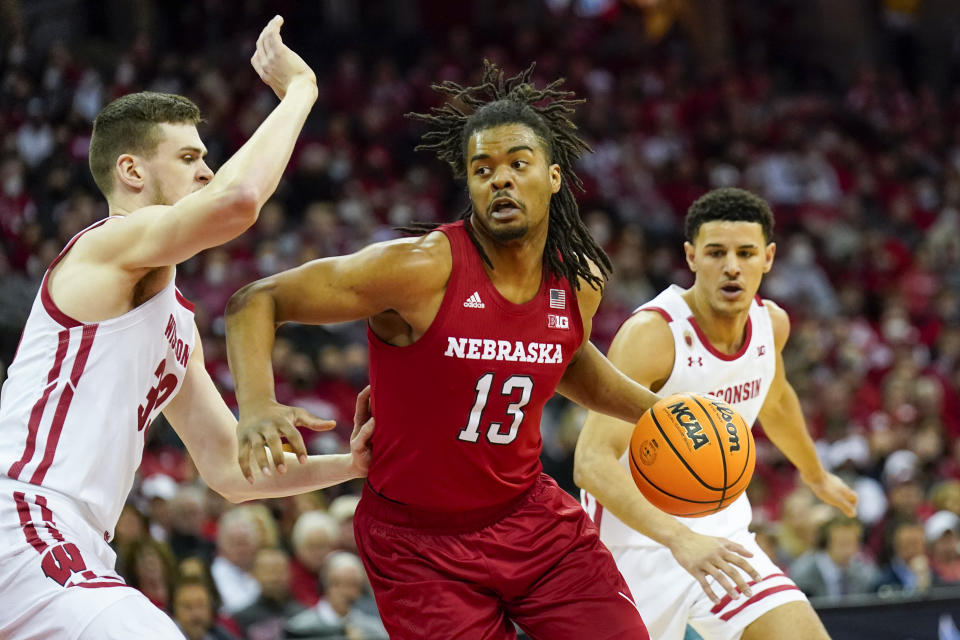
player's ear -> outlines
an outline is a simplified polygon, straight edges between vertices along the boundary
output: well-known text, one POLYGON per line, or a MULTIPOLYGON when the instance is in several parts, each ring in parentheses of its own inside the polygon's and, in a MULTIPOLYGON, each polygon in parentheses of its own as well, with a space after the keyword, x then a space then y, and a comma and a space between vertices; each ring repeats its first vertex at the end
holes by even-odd
POLYGON ((550 179, 552 188, 553 195, 559 191, 562 185, 562 172, 558 164, 552 164, 549 168, 550 179))
POLYGON ((684 250, 687 263, 691 271, 695 273, 697 271, 694 260, 695 256, 695 247, 691 242, 687 241, 684 244, 684 250))
POLYGON ((765 262, 764 266, 763 273, 767 273, 771 270, 775 255, 776 251, 776 242, 771 242, 766 245, 765 251, 765 262))
POLYGON ((130 154, 121 154, 117 159, 115 166, 115 173, 121 183, 131 189, 138 192, 144 188, 144 173, 143 168, 137 158, 130 154))

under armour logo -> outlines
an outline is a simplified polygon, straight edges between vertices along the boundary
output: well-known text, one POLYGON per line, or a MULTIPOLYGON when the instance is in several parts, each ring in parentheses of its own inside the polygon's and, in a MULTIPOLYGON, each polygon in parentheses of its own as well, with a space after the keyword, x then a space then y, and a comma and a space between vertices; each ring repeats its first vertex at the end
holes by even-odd
POLYGON ((688 357, 688 367, 693 367, 696 362, 697 367, 698 366, 702 367, 703 365, 702 361, 702 357, 695 357, 697 358, 692 357, 688 357))
POLYGON ((761 345, 757 347, 758 356, 763 356, 765 353, 766 349, 765 345, 761 345))

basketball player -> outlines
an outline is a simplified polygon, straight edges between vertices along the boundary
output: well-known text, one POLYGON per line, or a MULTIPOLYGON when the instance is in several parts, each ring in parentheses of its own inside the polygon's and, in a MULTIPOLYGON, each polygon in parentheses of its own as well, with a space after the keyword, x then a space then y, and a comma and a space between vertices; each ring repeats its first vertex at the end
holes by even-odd
MULTIPOLYGON (((766 202, 741 189, 718 189, 694 202, 686 216, 686 258, 696 283, 687 291, 673 285, 629 317, 615 336, 609 352, 610 360, 630 377, 663 395, 690 390, 714 394, 731 404, 751 424, 759 417, 768 436, 799 470, 804 481, 819 498, 853 516, 857 500, 855 493, 821 466, 805 426, 797 395, 785 376, 781 352, 789 334, 789 319, 780 306, 756 296, 762 277, 772 266, 776 246, 771 240, 774 220, 766 202)), ((576 481, 585 490, 584 503, 628 582, 654 638, 681 640, 688 622, 707 640, 826 639, 825 629, 800 590, 766 556, 747 529, 751 519, 750 503, 744 494, 721 512, 698 518, 673 518, 653 507, 636 489, 626 465, 626 451, 634 425, 591 411, 584 426, 575 455, 576 481), (712 588, 718 584, 729 591, 732 568, 724 554, 725 537, 752 551, 751 589, 741 597, 717 597, 712 588)))
MULTIPOLYGON (((356 436, 352 455, 312 458, 250 485, 237 468, 236 422, 206 372, 191 305, 175 288, 175 265, 205 249, 233 239, 255 222, 260 208, 275 189, 318 90, 312 70, 279 39, 280 17, 275 17, 260 35, 252 66, 282 100, 247 143, 214 176, 203 160, 205 151, 195 126, 200 117, 196 105, 181 96, 147 93, 126 95, 107 105, 95 120, 90 152, 91 172, 108 201, 110 216, 77 235, 48 269, 28 320, 0 402, 0 636, 7 640, 43 638, 138 639, 183 638, 171 620, 114 572, 115 555, 108 544, 139 465, 146 429, 161 410, 177 431, 207 484, 233 501, 289 494, 326 486, 365 474, 364 432, 356 436)), ((331 426, 298 412, 294 419, 309 426, 331 426)))
POLYGON ((227 345, 240 405, 241 465, 266 465, 264 444, 280 455, 279 434, 288 429, 286 408, 275 402, 271 354, 276 324, 286 322, 317 324, 367 319, 373 414, 377 422, 369 477, 355 516, 355 536, 390 638, 516 638, 512 619, 533 638, 645 639, 648 635, 611 557, 578 504, 541 473, 539 421, 544 404, 556 391, 588 407, 634 422, 657 397, 616 370, 587 339, 610 262, 582 225, 571 189, 573 162, 585 148, 567 117, 575 102, 553 84, 541 91, 528 83, 532 68, 510 79, 488 63, 481 86, 466 88, 448 82, 437 88, 468 106, 469 116, 450 104, 418 118, 432 125, 421 148, 432 149, 466 179, 471 205, 461 220, 416 237, 375 244, 351 255, 317 260, 242 288, 227 306, 227 345))

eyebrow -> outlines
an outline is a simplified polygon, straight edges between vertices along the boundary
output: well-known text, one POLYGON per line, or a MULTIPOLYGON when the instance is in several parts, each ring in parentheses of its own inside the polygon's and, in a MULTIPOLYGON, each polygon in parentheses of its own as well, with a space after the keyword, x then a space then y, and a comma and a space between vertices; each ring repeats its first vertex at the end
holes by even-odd
MULTIPOLYGON (((712 243, 705 245, 705 248, 726 248, 726 245, 719 243, 712 243)), ((758 245, 754 244, 744 244, 737 247, 739 249, 754 249, 758 248, 758 245)))
MULTIPOLYGON (((527 145, 518 145, 513 147, 511 147, 507 152, 507 156, 524 150, 534 153, 534 149, 527 145)), ((476 154, 470 158, 470 162, 471 164, 477 160, 488 159, 491 155, 482 153, 480 154, 476 154)))
POLYGON ((190 152, 198 154, 202 156, 207 155, 207 150, 198 147, 187 146, 179 148, 179 152, 190 152))

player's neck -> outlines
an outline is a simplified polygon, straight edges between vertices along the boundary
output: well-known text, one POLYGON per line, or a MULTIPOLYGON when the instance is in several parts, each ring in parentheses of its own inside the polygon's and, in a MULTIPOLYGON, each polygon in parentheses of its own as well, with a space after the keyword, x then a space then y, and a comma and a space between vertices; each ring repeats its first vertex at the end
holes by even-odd
POLYGON ((497 241, 474 226, 471 231, 494 267, 484 264, 484 268, 493 284, 501 295, 511 302, 522 303, 531 299, 539 290, 542 281, 543 253, 546 242, 546 233, 532 229, 523 238, 505 243, 497 241))
POLYGON ((749 317, 749 308, 733 314, 725 314, 716 312, 710 305, 708 301, 700 297, 695 286, 685 292, 682 296, 691 310, 698 326, 712 346, 723 354, 736 354, 744 343, 746 325, 749 317))

